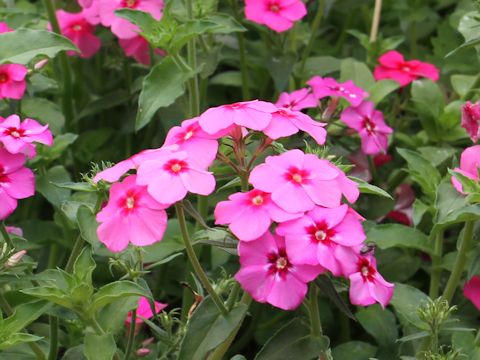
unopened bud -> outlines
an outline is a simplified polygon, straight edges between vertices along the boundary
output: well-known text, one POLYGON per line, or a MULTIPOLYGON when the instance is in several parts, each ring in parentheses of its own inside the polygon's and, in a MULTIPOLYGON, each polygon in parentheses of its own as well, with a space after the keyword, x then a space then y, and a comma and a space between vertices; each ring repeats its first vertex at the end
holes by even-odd
POLYGON ((150 354, 151 352, 151 350, 147 348, 140 348, 136 351, 136 355, 140 357, 144 357, 150 354))
POLYGON ((27 252, 26 250, 22 250, 12 255, 7 261, 5 265, 5 267, 10 268, 15 266, 20 262, 23 257, 27 252))

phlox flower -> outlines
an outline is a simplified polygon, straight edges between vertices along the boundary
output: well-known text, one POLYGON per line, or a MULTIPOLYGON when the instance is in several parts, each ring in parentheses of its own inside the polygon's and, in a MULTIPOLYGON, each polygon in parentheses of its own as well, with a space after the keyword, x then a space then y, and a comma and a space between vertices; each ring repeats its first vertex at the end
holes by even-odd
POLYGON ((317 205, 328 207, 336 207, 340 205, 342 193, 352 202, 356 201, 358 194, 358 189, 355 183, 348 179, 345 174, 328 161, 318 159, 315 155, 305 154, 299 150, 291 150, 280 155, 267 157, 265 163, 258 165, 251 173, 249 181, 255 188, 272 194, 271 198, 279 207, 288 212, 295 213, 312 210, 317 205))
MULTIPOLYGON (((86 20, 84 15, 82 12, 78 13, 70 13, 63 10, 58 10, 56 13, 62 35, 68 38, 79 48, 81 58, 90 58, 98 52, 101 46, 101 40, 94 35, 94 27, 86 20)), ((75 51, 68 51, 68 55, 72 56, 77 54, 75 51)), ((49 25, 49 30, 51 30, 51 25, 49 25)))
POLYGON ((53 145, 53 139, 52 134, 48 128, 48 125, 40 125, 37 121, 28 118, 21 122, 18 115, 12 115, 4 119, 0 117, 0 142, 11 154, 23 153, 27 155, 31 158, 35 156, 36 152, 34 143, 40 143, 49 146, 53 145))
POLYGON ((6 22, 0 22, 0 34, 13 31, 14 30, 10 28, 6 22))
POLYGON ((7 233, 21 237, 23 237, 23 230, 21 228, 10 226, 6 226, 6 229, 7 233))
POLYGON ((325 143, 327 133, 324 127, 327 124, 315 121, 309 116, 301 112, 291 110, 286 108, 282 108, 273 113, 271 122, 263 131, 267 136, 274 140, 282 137, 286 137, 294 134, 301 130, 307 133, 315 139, 317 143, 321 145, 325 143))
POLYGON ((304 88, 290 93, 285 92, 281 93, 275 105, 280 108, 287 108, 294 111, 300 111, 307 108, 314 108, 318 106, 318 101, 313 95, 310 91, 310 89, 304 88))
POLYGON ((181 151, 159 156, 154 159, 142 162, 138 168, 137 173, 138 175, 137 184, 147 186, 149 194, 158 201, 165 204, 172 204, 183 199, 189 192, 201 195, 209 195, 215 190, 215 179, 212 173, 193 161, 185 151, 181 151))
POLYGON ((480 310, 480 277, 476 275, 477 276, 473 276, 470 280, 465 283, 463 291, 464 292, 464 296, 468 299, 474 304, 476 308, 480 310))
POLYGON ((470 137, 473 142, 477 142, 480 137, 480 102, 472 103, 468 101, 462 106, 461 110, 462 114, 461 119, 461 126, 466 130, 470 137))
MULTIPOLYGON (((135 323, 140 324, 144 322, 144 319, 151 319, 155 315, 152 310, 150 303, 146 297, 140 297, 137 304, 136 320, 135 323)), ((169 305, 155 301, 154 300, 155 313, 159 313, 169 305)), ((128 325, 132 323, 132 312, 129 312, 125 321, 128 325)))
POLYGON ((278 110, 276 106, 271 103, 257 100, 252 101, 240 102, 221 106, 209 109, 202 114, 199 119, 200 127, 207 133, 212 135, 229 128, 233 125, 237 125, 258 131, 264 130, 270 123, 272 118, 272 113, 278 110))
POLYGON ((17 208, 17 200, 27 198, 34 195, 35 190, 34 185, 34 175, 32 171, 24 166, 26 159, 25 155, 21 154, 12 154, 5 149, 0 147, 0 221, 6 218, 17 208))
POLYGON ((402 184, 395 190, 395 204, 394 209, 387 214, 386 218, 408 226, 413 226, 413 204, 415 200, 415 194, 412 187, 408 184, 402 184))
POLYGON ((357 107, 347 107, 342 113, 340 117, 343 122, 349 127, 357 131, 360 136, 362 144, 362 150, 365 154, 372 155, 386 151, 388 147, 388 137, 394 130, 386 125, 383 115, 381 112, 374 109, 374 104, 368 101, 364 101, 357 107))
POLYGON ((271 199, 270 194, 255 189, 245 193, 237 193, 230 195, 228 201, 223 201, 218 203, 215 209, 215 223, 223 225, 228 224, 233 234, 243 241, 251 241, 257 239, 266 232, 272 223, 272 221, 281 222, 300 217, 303 213, 294 214, 286 212, 276 205, 271 199))
POLYGON ((403 55, 396 51, 392 50, 382 55, 378 60, 380 64, 374 69, 374 76, 376 80, 389 79, 396 81, 402 86, 405 86, 417 79, 423 77, 429 78, 433 81, 437 81, 439 78, 439 71, 434 65, 416 60, 406 61, 403 56, 403 55))
POLYGON ((363 100, 369 96, 367 92, 360 87, 356 86, 354 82, 350 80, 344 83, 338 83, 335 79, 331 78, 323 78, 316 76, 306 82, 313 89, 313 94, 317 99, 321 99, 325 97, 340 97, 346 99, 350 104, 354 106, 358 106, 363 100))
POLYGON ((100 2, 103 0, 77 0, 79 5, 82 7, 82 12, 85 18, 89 23, 93 25, 97 25, 101 23, 100 14, 100 2))
MULTIPOLYGON (((453 170, 473 180, 477 181, 479 180, 479 176, 478 172, 480 167, 480 145, 476 145, 471 147, 466 148, 462 153, 460 159, 460 167, 453 170)), ((460 192, 460 193, 464 193, 462 184, 456 178, 452 176, 452 183, 456 190, 460 192)))
POLYGON ((235 276, 235 278, 242 286, 257 302, 264 303, 268 303, 276 307, 286 310, 292 310, 299 306, 306 295, 308 282, 316 278, 316 277, 325 270, 320 266, 316 266, 293 263, 290 258, 290 251, 283 238, 277 235, 273 235, 267 231, 262 237, 254 241, 248 242, 240 242, 238 248, 241 267, 235 276))
POLYGON ((25 66, 18 64, 4 64, 0 66, 0 99, 11 99, 20 100, 23 96, 25 92, 26 88, 26 78, 28 70, 25 66))
POLYGON ((277 32, 282 32, 291 28, 295 22, 301 19, 308 13, 305 4, 300 0, 245 0, 245 15, 248 20, 264 25, 277 32))
POLYGON ((138 62, 144 65, 150 65, 151 60, 150 55, 149 45, 147 41, 142 36, 138 35, 134 37, 127 39, 119 39, 119 43, 124 52, 126 56, 134 58, 138 62))
POLYGON ((97 230, 97 234, 100 241, 112 252, 120 252, 127 248, 129 243, 138 246, 146 246, 151 245, 161 240, 167 227, 167 215, 164 209, 168 206, 158 202, 150 195, 145 187, 136 184, 137 175, 130 175, 121 182, 113 184, 110 189, 110 194, 108 203, 97 215, 96 219, 100 224, 97 230))
POLYGON ((341 264, 345 260, 342 256, 342 252, 337 251, 338 247, 357 247, 363 244, 366 237, 360 219, 362 218, 346 205, 341 205, 340 207, 334 208, 328 208, 316 207, 298 219, 282 223, 277 227, 276 232, 285 238, 285 242, 289 250, 290 258, 293 262, 312 265, 319 265, 332 272, 333 275, 338 276, 342 274, 342 268, 341 264))

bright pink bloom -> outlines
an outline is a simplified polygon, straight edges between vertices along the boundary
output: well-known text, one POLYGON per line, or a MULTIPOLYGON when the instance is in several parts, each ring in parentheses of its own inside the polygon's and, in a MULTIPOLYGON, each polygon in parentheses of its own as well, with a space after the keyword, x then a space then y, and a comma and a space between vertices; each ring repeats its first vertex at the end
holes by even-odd
POLYGON ((314 108, 318 106, 318 101, 313 95, 310 91, 310 89, 304 88, 290 93, 285 92, 281 93, 275 105, 280 108, 287 108, 294 111, 300 111, 307 108, 314 108))
POLYGON ((308 13, 305 4, 300 0, 245 0, 245 14, 247 19, 249 20, 266 26, 277 32, 282 32, 291 28, 295 22, 301 19, 308 13))
POLYGON ((363 244, 366 237, 359 216, 345 204, 335 208, 328 208, 316 207, 301 218, 283 223, 278 226, 276 230, 277 234, 285 237, 286 244, 289 249, 290 258, 293 262, 312 265, 320 265, 337 276, 342 275, 342 254, 337 251, 337 247, 357 247, 363 244))
MULTIPOLYGON (((480 158, 480 145, 475 145, 467 148, 462 152, 460 160, 460 168, 455 168, 454 171, 459 173, 469 178, 478 182, 479 178, 480 158)), ((464 193, 462 185, 456 178, 452 176, 452 184, 460 193, 464 193)))
POLYGON ((12 154, 23 153, 31 157, 35 156, 35 145, 32 143, 39 143, 51 146, 53 143, 52 133, 48 129, 48 125, 42 126, 36 120, 26 118, 22 123, 18 115, 12 115, 4 119, 0 118, 0 143, 3 143, 4 147, 12 154))
POLYGON ((358 197, 358 189, 355 183, 348 179, 345 174, 328 161, 318 159, 315 155, 305 154, 299 150, 291 150, 280 155, 267 157, 265 163, 258 165, 251 173, 249 181, 255 188, 272 194, 272 199, 279 207, 288 212, 295 213, 312 210, 317 205, 328 207, 336 207, 340 205, 342 193, 353 203, 358 197))
MULTIPOLYGON (((137 308, 137 314, 135 323, 140 324, 144 322, 144 319, 151 319, 155 315, 152 310, 152 308, 148 299, 144 297, 140 297, 138 301, 137 308)), ((155 313, 159 313, 169 305, 155 301, 154 300, 155 313)), ((127 316, 126 323, 131 325, 132 321, 132 312, 129 312, 127 316)))
POLYGON ((12 154, 5 149, 0 147, 0 221, 6 218, 17 208, 17 200, 27 198, 34 195, 34 175, 32 171, 24 166, 26 159, 25 155, 21 154, 12 154))
POLYGON ((23 96, 25 92, 26 88, 26 78, 28 70, 25 66, 17 64, 4 64, 0 66, 0 99, 8 98, 11 99, 20 100, 23 96))
POLYGON ((228 201, 223 201, 217 204, 215 211, 216 224, 224 225, 228 224, 231 231, 242 241, 251 241, 257 239, 267 231, 273 221, 278 222, 282 222, 294 219, 302 216, 302 213, 294 214, 286 212, 276 205, 271 199, 270 194, 257 190, 253 190, 246 193, 237 193, 230 196, 228 201))
POLYGON ((417 79, 423 77, 429 78, 433 81, 437 81, 439 78, 439 71, 434 65, 416 60, 406 61, 403 56, 403 55, 396 51, 392 50, 384 54, 378 59, 380 64, 374 69, 374 76, 376 80, 389 79, 397 81, 401 86, 405 86, 417 79))
POLYGON ((153 160, 149 160, 141 163, 137 171, 138 176, 137 183, 148 187, 148 191, 153 198, 162 203, 169 205, 181 200, 186 196, 188 192, 201 195, 209 195, 215 190, 215 179, 212 173, 207 171, 188 156, 188 152, 183 151, 173 153, 160 156, 153 160))
POLYGON ((119 43, 124 51, 126 56, 134 58, 138 62, 144 65, 150 65, 151 61, 150 56, 149 43, 141 36, 139 35, 132 38, 126 39, 119 39, 119 43))
POLYGON ((13 31, 14 30, 10 28, 6 22, 0 22, 0 34, 13 31))
POLYGON ((6 226, 6 229, 9 234, 15 235, 21 237, 23 237, 23 230, 21 228, 10 226, 6 226))
MULTIPOLYGON (((70 13, 63 10, 58 10, 56 13, 62 35, 70 39, 80 50, 80 56, 83 58, 90 58, 98 52, 101 46, 101 42, 99 38, 94 35, 94 28, 85 18, 84 13, 70 13)), ((69 50, 68 55, 72 56, 77 55, 77 53, 69 50)), ((51 24, 47 27, 51 30, 51 24)))
POLYGON ((415 200, 415 194, 412 187, 408 184, 402 184, 395 190, 395 204, 394 209, 387 214, 386 218, 408 226, 413 226, 413 204, 415 200))
POLYGON ((466 282, 463 290, 464 292, 464 296, 470 300, 475 306, 476 308, 480 310, 480 277, 475 275, 467 282, 466 282))
POLYGON ((148 194, 146 187, 137 185, 136 182, 136 175, 131 175, 126 178, 120 183, 114 183, 110 189, 110 196, 107 205, 98 213, 96 218, 100 225, 97 231, 98 238, 111 252, 120 252, 127 248, 129 243, 138 246, 146 246, 151 245, 161 240, 167 227, 167 215, 165 211, 166 205, 157 202, 153 197, 148 194))
POLYGON ((480 102, 478 102, 473 104, 468 101, 461 108, 462 113, 461 122, 461 126, 466 130, 470 137, 473 142, 477 142, 480 137, 480 102))
POLYGON ((82 12, 85 18, 89 23, 93 25, 97 25, 101 23, 100 16, 100 1, 103 1, 101 0, 78 0, 79 5, 82 7, 82 12))
POLYGON ((270 123, 272 118, 272 114, 278 110, 276 106, 271 103, 257 100, 250 101, 231 104, 208 109, 199 117, 199 123, 202 129, 207 133, 212 135, 229 128, 234 124, 254 130, 259 131, 264 130, 270 123))
POLYGON ((285 108, 278 110, 272 114, 272 119, 270 123, 263 131, 267 136, 274 140, 282 137, 286 137, 294 134, 301 130, 307 133, 315 139, 318 144, 323 145, 325 142, 327 133, 324 127, 327 124, 315 121, 309 116, 301 112, 285 108))
POLYGON ((388 145, 388 135, 394 131, 385 124, 384 118, 382 113, 374 109, 374 104, 368 101, 364 101, 357 107, 349 107, 343 111, 340 117, 345 124, 359 133, 362 143, 362 150, 365 154, 372 155, 382 152, 386 152, 388 145))
POLYGON ((254 241, 248 242, 240 242, 238 248, 241 267, 235 278, 242 286, 257 302, 264 303, 268 303, 276 307, 286 310, 290 310, 294 309, 300 305, 306 294, 307 290, 307 283, 311 281, 325 270, 320 266, 316 266, 299 264, 294 264, 290 258, 290 251, 282 237, 266 232, 262 237, 254 241))
POLYGON ((306 83, 311 86, 314 95, 317 99, 321 99, 325 97, 341 97, 345 99, 354 106, 358 106, 363 100, 369 96, 367 92, 361 88, 355 85, 353 81, 350 80, 344 83, 338 83, 335 79, 331 78, 322 78, 318 76, 315 76, 306 83))

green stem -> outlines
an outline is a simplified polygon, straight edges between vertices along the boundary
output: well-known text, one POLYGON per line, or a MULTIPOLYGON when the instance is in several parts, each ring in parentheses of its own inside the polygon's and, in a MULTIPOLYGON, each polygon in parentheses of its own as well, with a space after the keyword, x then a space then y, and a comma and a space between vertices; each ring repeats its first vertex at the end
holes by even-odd
POLYGON ((58 317, 54 316, 50 315, 52 316, 49 316, 50 330, 50 346, 49 351, 48 360, 57 360, 58 354, 58 332, 59 322, 58 317))
POLYGON ((374 185, 377 178, 377 170, 375 165, 374 160, 372 156, 368 155, 367 158, 368 158, 368 162, 369 168, 371 175, 372 179, 372 183, 374 183, 374 185))
POLYGON ((225 316, 228 312, 219 296, 215 291, 209 281, 207 276, 204 271, 197 257, 191 242, 188 231, 184 212, 182 207, 180 203, 176 203, 175 206, 179 223, 187 254, 194 269, 195 273, 209 294, 219 310, 225 316))
POLYGON ((375 4, 372 23, 371 27, 370 38, 370 43, 372 43, 376 42, 378 34, 379 26, 381 15, 382 4, 382 0, 375 0, 375 4))
POLYGON ((231 311, 234 306, 237 299, 239 293, 241 289, 240 284, 237 282, 235 282, 227 300, 226 306, 229 312, 230 311, 231 311))
POLYGON ((0 233, 1 233, 4 240, 11 249, 14 249, 14 245, 9 234, 6 229, 5 223, 3 221, 0 225, 0 233))
POLYGON ((132 311, 132 315, 130 325, 128 340, 126 349, 125 351, 124 360, 129 360, 133 347, 135 336, 136 321, 137 315, 137 311, 136 309, 132 311))
POLYGON ((453 297, 461 279, 462 274, 465 268, 466 264, 468 250, 470 249, 470 245, 473 239, 474 221, 467 221, 464 225, 462 242, 459 249, 453 270, 447 283, 447 286, 442 297, 450 303, 453 297))
MULTIPOLYGON (((248 64, 246 55, 246 51, 245 38, 243 32, 239 32, 236 34, 239 48, 239 53, 240 67, 242 82, 242 95, 244 101, 252 99, 251 98, 249 82, 248 64)), ((241 20, 239 13, 237 2, 236 0, 232 0, 231 3, 233 10, 235 19, 240 22, 241 20)))
POLYGON ((437 235, 435 241, 434 248, 434 252, 432 258, 432 264, 430 284, 429 295, 431 299, 436 299, 439 294, 439 287, 442 269, 441 264, 443 249, 444 233, 442 229, 437 235))
POLYGON ((71 253, 70 254, 69 258, 65 267, 65 271, 69 273, 73 272, 73 267, 75 262, 82 250, 84 241, 82 237, 79 235, 76 240, 74 244, 74 246, 71 253))
POLYGON ((310 316, 311 328, 311 332, 312 336, 319 337, 323 335, 320 316, 319 312, 318 301, 318 288, 314 283, 310 288, 309 310, 310 316))
MULTIPOLYGON (((200 108, 199 85, 198 74, 195 74, 189 81, 189 87, 190 109, 190 114, 193 118, 200 114, 200 108)), ((194 37, 193 39, 188 42, 187 47, 187 53, 188 63, 191 68, 194 72, 197 68, 196 39, 194 37)), ((194 15, 193 12, 193 0, 186 0, 187 15, 189 19, 193 19, 194 15)))

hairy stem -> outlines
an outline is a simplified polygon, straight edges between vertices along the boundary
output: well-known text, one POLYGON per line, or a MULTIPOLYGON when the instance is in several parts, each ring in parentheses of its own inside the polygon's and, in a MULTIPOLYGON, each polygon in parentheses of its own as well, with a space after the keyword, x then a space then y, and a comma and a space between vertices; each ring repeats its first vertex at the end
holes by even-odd
POLYGON ((57 360, 58 354, 58 332, 59 322, 58 317, 50 315, 49 317, 50 329, 49 333, 50 337, 50 344, 49 351, 48 360, 57 360))
POLYGON ((319 337, 323 335, 318 305, 318 290, 317 285, 313 284, 310 289, 309 309, 311 326, 311 334, 316 337, 319 337))

